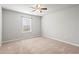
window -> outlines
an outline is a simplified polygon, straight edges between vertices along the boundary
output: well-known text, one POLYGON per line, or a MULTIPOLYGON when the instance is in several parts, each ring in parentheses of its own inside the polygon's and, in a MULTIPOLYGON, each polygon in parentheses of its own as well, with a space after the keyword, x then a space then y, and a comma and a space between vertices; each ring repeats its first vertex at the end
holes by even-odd
POLYGON ((23 33, 27 32, 31 32, 32 31, 31 26, 31 21, 32 19, 31 18, 23 17, 22 18, 22 31, 23 33))

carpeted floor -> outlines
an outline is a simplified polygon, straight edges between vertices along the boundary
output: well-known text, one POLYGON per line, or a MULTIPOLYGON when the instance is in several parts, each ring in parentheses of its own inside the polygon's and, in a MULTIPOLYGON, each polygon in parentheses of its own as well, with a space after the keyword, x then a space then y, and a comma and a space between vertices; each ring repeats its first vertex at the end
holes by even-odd
POLYGON ((57 41, 56 41, 52 39, 45 38, 41 37, 36 37, 38 38, 34 38, 25 40, 21 40, 8 43, 3 44, 1 48, 0 46, 0 53, 3 54, 66 54, 79 53, 79 47, 74 46, 64 43, 57 41))

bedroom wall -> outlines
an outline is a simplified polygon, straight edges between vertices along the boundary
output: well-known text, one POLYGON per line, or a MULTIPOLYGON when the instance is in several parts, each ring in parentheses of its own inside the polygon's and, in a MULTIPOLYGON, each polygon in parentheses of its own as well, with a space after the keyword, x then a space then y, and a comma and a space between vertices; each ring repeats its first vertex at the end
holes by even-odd
POLYGON ((3 31, 2 36, 3 34, 2 39, 2 41, 5 42, 10 40, 21 39, 25 39, 33 37, 40 36, 41 30, 40 29, 40 25, 41 19, 40 21, 41 17, 37 16, 35 16, 21 13, 9 10, 4 9, 2 10, 3 18, 3 29, 2 27, 3 31), (22 33, 22 20, 21 16, 30 17, 31 16, 32 18, 32 32, 22 33))
POLYGON ((2 9, 0 5, 0 45, 1 47, 2 35, 2 9))
POLYGON ((77 7, 73 7, 66 9, 62 10, 52 13, 49 14, 43 17, 42 18, 42 36, 52 38, 52 39, 55 38, 59 40, 66 41, 72 43, 78 44, 79 46, 79 6, 75 6, 77 7))

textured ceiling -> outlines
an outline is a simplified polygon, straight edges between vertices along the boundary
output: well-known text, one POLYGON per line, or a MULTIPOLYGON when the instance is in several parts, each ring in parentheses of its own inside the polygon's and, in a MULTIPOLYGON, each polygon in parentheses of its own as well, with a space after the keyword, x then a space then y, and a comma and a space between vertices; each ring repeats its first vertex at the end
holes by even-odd
POLYGON ((2 4, 1 6, 6 9, 8 9, 20 12, 29 14, 39 16, 43 16, 49 13, 51 13, 61 10, 66 9, 71 7, 78 6, 77 4, 42 4, 41 7, 47 7, 48 10, 47 11, 43 11, 43 13, 36 12, 32 12, 32 10, 34 9, 30 8, 34 6, 34 4, 2 4))

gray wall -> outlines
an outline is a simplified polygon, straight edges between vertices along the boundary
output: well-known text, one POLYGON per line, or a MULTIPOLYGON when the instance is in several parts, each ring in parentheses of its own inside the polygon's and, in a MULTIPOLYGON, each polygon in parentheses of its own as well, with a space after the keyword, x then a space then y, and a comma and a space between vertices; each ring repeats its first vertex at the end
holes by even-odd
POLYGON ((3 42, 6 41, 18 39, 25 39, 33 37, 40 36, 41 31, 40 28, 40 24, 41 20, 39 19, 42 17, 34 16, 26 14, 24 14, 17 12, 4 9, 3 10, 2 12, 3 16, 3 29, 2 27, 3 31, 2 36, 3 34, 2 39, 3 42), (22 20, 21 16, 30 17, 31 16, 32 18, 32 32, 22 33, 22 20))
POLYGON ((67 41, 73 43, 79 44, 79 6, 77 6, 75 7, 69 8, 64 10, 58 11, 47 15, 42 18, 42 35, 46 37, 58 38, 56 39, 67 41))
POLYGON ((2 9, 0 5, 0 45, 1 47, 2 35, 2 9))

